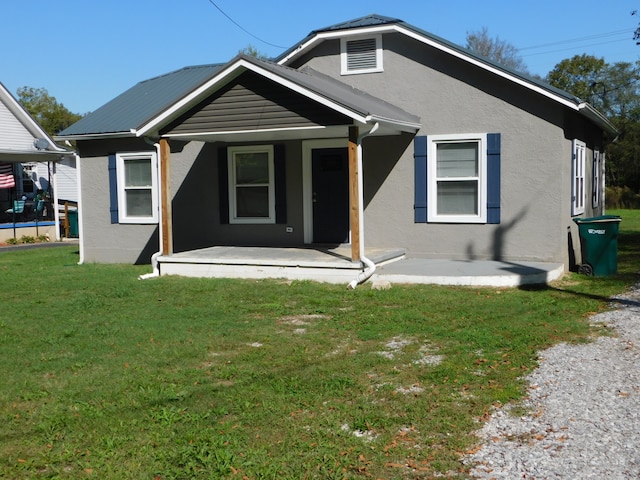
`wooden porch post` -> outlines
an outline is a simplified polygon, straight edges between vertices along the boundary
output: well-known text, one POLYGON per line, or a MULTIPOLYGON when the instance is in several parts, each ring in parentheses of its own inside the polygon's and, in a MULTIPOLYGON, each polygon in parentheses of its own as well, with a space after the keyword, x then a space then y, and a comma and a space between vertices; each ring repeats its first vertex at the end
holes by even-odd
POLYGON ((172 218, 170 179, 170 149, 169 140, 162 138, 159 143, 160 145, 160 157, 159 161, 160 169, 160 178, 161 222, 160 229, 161 247, 162 255, 171 255, 173 251, 172 218))
POLYGON ((356 126, 349 126, 348 151, 349 177, 350 213, 351 245, 351 253, 352 261, 360 261, 361 257, 360 244, 360 221, 359 214, 360 210, 359 199, 359 181, 358 177, 362 174, 358 170, 358 154, 357 141, 360 129, 356 126))

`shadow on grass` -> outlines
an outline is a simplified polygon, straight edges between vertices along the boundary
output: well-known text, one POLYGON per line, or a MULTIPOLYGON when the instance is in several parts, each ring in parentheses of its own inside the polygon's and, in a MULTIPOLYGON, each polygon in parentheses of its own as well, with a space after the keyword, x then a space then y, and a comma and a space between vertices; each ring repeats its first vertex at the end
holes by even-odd
MULTIPOLYGON (((619 293, 612 295, 597 292, 627 290, 636 285, 640 285, 640 233, 634 232, 632 233, 621 233, 618 240, 619 246, 617 258, 618 262, 618 273, 607 277, 598 277, 598 282, 588 283, 587 288, 592 285, 592 292, 581 291, 576 289, 551 285, 524 285, 519 288, 526 291, 556 291, 594 300, 623 307, 640 307, 640 297, 637 299, 621 298, 619 293)), ((586 281, 582 285, 590 281, 590 277, 584 277, 586 281)))

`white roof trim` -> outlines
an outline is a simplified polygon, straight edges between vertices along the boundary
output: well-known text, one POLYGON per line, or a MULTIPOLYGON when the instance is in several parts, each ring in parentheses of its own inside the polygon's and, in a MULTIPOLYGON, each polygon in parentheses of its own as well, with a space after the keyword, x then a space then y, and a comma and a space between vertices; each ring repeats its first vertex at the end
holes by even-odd
POLYGON ((358 114, 349 109, 326 98, 253 63, 241 58, 220 72, 206 83, 176 103, 159 115, 150 121, 135 132, 138 137, 147 134, 187 106, 195 102, 217 85, 226 83, 242 73, 239 69, 246 70, 250 70, 263 76, 287 88, 303 95, 353 119, 361 123, 366 123, 366 117, 358 114))
POLYGON ((323 105, 352 119, 363 124, 367 122, 367 117, 357 114, 352 110, 328 99, 327 98, 299 85, 253 63, 241 58, 217 74, 210 80, 199 88, 176 103, 152 120, 135 131, 136 136, 140 137, 147 134, 151 131, 156 128, 169 118, 179 112, 185 107, 199 99, 216 85, 226 83, 240 74, 239 69, 250 70, 281 85, 323 105))
POLYGON ((287 64, 292 58, 309 49, 315 44, 328 39, 341 38, 347 36, 373 34, 395 32, 401 33, 421 42, 454 56, 532 90, 577 111, 580 110, 579 106, 574 102, 562 97, 500 69, 494 67, 490 65, 415 32, 397 24, 363 28, 354 27, 349 30, 339 30, 319 33, 301 45, 277 63, 283 65, 287 64))
POLYGON ((43 139, 47 141, 48 145, 46 149, 41 151, 52 153, 71 153, 71 152, 56 145, 49 135, 44 130, 27 111, 4 86, 1 82, 0 85, 0 100, 3 100, 9 110, 19 122, 21 122, 33 137, 34 141, 38 139, 43 139))

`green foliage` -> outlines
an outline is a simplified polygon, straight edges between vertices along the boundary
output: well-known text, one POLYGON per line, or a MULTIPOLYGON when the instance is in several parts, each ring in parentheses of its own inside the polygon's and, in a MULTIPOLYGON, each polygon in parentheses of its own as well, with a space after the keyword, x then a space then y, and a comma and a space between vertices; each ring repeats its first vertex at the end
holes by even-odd
POLYGON ((457 472, 458 478, 467 478, 459 457, 478 441, 472 433, 496 404, 519 400, 525 392, 523 377, 536 366, 537 351, 560 341, 587 341, 593 334, 586 316, 609 307, 609 297, 638 279, 640 256, 628 249, 627 227, 640 235, 640 221, 627 220, 626 212, 621 225, 621 275, 610 278, 576 276, 547 288, 506 289, 399 286, 383 291, 306 282, 256 281, 162 277, 145 281, 136 280, 147 266, 77 264, 77 246, 0 251, 0 338, 2 382, 0 393, 0 478, 134 479, 265 478, 291 479, 434 478, 457 472))
POLYGON ((269 56, 266 54, 262 52, 260 52, 258 48, 252 45, 248 45, 248 46, 238 51, 239 54, 244 54, 262 60, 269 60, 269 56))
POLYGON ((602 80, 602 72, 605 70, 606 64, 603 58, 599 58, 589 55, 583 54, 573 56, 572 58, 563 60, 554 67, 548 74, 546 79, 552 85, 572 94, 585 101, 589 101, 598 109, 600 102, 596 94, 596 88, 602 80))
POLYGON ((607 187, 605 197, 607 209, 640 209, 640 194, 633 191, 628 187, 614 187, 607 187))
POLYGON ((82 115, 70 112, 64 105, 60 103, 43 88, 34 88, 25 86, 18 89, 17 92, 19 102, 34 118, 43 129, 51 136, 55 135, 80 119, 82 115))
POLYGON ((562 61, 547 75, 547 82, 589 102, 607 116, 620 132, 616 141, 607 145, 606 182, 608 186, 627 187, 636 192, 640 192, 640 61, 635 63, 623 62, 608 64, 604 59, 582 54, 562 61))

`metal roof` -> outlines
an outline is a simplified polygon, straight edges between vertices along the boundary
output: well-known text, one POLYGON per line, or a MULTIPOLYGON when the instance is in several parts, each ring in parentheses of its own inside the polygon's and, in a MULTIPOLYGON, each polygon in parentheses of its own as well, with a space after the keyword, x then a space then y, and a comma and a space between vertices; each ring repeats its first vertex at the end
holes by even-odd
POLYGON ((104 105, 61 132, 57 137, 69 137, 79 135, 111 134, 127 132, 131 132, 152 119, 162 111, 194 90, 209 79, 224 65, 222 63, 187 67, 140 82, 104 105))

